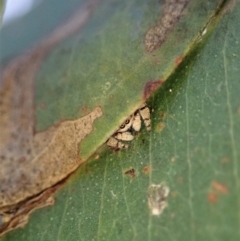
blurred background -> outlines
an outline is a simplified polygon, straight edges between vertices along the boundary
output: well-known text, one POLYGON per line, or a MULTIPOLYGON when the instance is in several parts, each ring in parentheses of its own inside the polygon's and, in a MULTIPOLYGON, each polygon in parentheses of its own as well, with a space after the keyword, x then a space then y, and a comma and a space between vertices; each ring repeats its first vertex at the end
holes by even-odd
POLYGON ((2 22, 3 25, 6 25, 15 20, 19 18, 29 12, 32 8, 37 6, 42 0, 17 0, 19 1, 13 0, 7 0, 6 3, 5 9, 2 22))

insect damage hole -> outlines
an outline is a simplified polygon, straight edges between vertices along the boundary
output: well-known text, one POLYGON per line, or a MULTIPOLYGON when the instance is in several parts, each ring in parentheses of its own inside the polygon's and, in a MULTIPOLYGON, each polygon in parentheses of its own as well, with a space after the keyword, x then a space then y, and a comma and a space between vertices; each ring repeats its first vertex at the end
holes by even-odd
POLYGON ((154 215, 159 216, 167 206, 167 198, 169 194, 170 190, 166 185, 162 184, 151 184, 148 189, 148 205, 152 215, 154 215))

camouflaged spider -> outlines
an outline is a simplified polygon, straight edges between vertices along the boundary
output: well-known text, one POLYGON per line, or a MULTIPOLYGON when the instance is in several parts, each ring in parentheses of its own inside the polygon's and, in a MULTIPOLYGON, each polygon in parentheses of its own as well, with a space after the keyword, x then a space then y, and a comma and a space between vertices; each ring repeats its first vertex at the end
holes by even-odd
POLYGON ((118 149, 128 148, 128 144, 123 143, 122 141, 131 141, 134 139, 133 132, 139 132, 141 128, 141 125, 142 119, 148 131, 152 130, 151 129, 150 110, 147 106, 145 102, 141 107, 134 112, 120 127, 108 140, 106 144, 111 148, 114 150, 120 150, 118 149))

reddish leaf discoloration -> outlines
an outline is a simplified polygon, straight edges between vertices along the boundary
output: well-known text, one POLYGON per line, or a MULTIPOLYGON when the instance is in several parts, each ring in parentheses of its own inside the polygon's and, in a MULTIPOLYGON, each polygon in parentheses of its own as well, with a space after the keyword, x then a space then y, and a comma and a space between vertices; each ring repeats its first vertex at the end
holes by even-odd
POLYGON ((147 175, 148 174, 151 172, 151 166, 148 165, 148 166, 143 167, 142 172, 143 170, 143 173, 147 175))
POLYGON ((214 192, 209 192, 207 196, 208 202, 212 204, 213 204, 217 203, 218 199, 218 198, 217 194, 213 193, 214 192))
POLYGON ((180 56, 176 58, 175 61, 175 65, 178 66, 183 60, 183 56, 180 56))
POLYGON ((217 193, 222 194, 228 194, 229 192, 229 190, 226 184, 215 181, 214 180, 211 184, 211 186, 217 193))
POLYGON ((223 195, 227 195, 229 193, 229 189, 227 185, 223 183, 216 181, 212 181, 210 186, 210 190, 207 195, 208 202, 212 204, 214 204, 218 202, 220 196, 223 195))
POLYGON ((166 80, 154 80, 156 81, 151 81, 147 82, 144 88, 143 95, 143 99, 145 100, 149 98, 151 94, 157 90, 165 81, 166 80))

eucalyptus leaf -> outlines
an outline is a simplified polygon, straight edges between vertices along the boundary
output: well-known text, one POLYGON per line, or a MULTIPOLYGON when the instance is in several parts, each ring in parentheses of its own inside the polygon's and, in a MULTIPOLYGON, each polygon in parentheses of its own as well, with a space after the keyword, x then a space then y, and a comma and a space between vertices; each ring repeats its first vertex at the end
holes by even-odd
POLYGON ((36 131, 42 131, 67 119, 77 119, 98 104, 103 110, 103 117, 96 121, 93 132, 80 143, 80 156, 84 159, 91 158, 85 163, 70 177, 65 185, 55 196, 55 203, 53 207, 48 207, 34 212, 25 228, 15 230, 5 235, 1 240, 169 240, 239 240, 240 220, 239 143, 240 119, 238 98, 240 90, 240 85, 238 80, 240 59, 238 26, 240 6, 239 1, 234 5, 222 5, 219 1, 191 2, 187 12, 169 35, 161 47, 152 53, 147 53, 143 43, 143 37, 159 18, 159 4, 154 1, 129 1, 119 3, 115 2, 114 8, 109 8, 109 1, 101 5, 81 32, 69 37, 55 47, 44 61, 35 79, 36 131), (153 92, 147 102, 151 111, 152 129, 149 133, 144 126, 131 143, 129 149, 114 152, 104 145, 97 149, 115 131, 117 126, 135 110, 144 99, 144 88, 149 81, 167 81, 160 89, 153 92), (152 203, 159 203, 158 199, 153 199, 159 194, 151 194, 152 187, 166 186, 171 191, 162 199, 168 205, 159 212, 153 212, 152 203))

